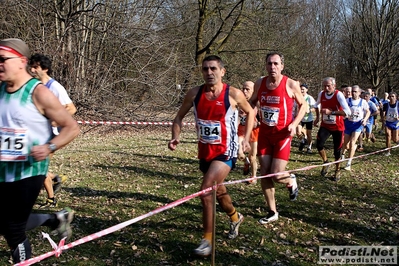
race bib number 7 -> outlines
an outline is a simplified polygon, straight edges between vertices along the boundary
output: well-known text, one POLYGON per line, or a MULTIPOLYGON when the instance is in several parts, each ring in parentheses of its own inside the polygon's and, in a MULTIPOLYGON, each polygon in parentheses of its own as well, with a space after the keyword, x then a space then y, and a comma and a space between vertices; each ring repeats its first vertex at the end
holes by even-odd
POLYGON ((29 156, 28 152, 27 137, 27 129, 17 129, 2 127, 0 130, 0 161, 16 162, 21 161, 27 161, 29 156))
POLYGON ((219 121, 208 120, 204 120, 198 119, 197 123, 198 137, 200 142, 210 144, 220 144, 221 142, 221 125, 219 121))

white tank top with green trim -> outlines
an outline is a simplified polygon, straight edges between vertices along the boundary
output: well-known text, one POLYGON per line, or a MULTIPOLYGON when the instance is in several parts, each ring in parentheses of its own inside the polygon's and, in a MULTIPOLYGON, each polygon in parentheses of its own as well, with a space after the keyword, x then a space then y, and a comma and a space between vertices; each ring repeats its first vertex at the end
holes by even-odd
POLYGON ((50 121, 46 117, 42 115, 33 103, 32 94, 37 85, 41 83, 39 80, 33 78, 15 92, 9 94, 6 90, 6 83, 2 82, 0 85, 0 175, 0 182, 13 182, 34 176, 47 174, 49 161, 48 157, 42 161, 35 161, 33 157, 29 155, 32 147, 35 145, 41 145, 47 143, 52 137, 50 121))

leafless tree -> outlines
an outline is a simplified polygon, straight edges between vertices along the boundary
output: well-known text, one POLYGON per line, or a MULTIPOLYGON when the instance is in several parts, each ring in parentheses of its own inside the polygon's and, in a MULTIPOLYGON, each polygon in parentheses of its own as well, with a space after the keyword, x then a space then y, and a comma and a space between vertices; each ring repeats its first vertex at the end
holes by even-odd
POLYGON ((399 31, 399 1, 395 0, 359 0, 350 2, 350 12, 346 17, 346 22, 347 34, 350 45, 351 55, 357 66, 367 80, 370 86, 378 92, 381 88, 389 91, 399 84, 393 79, 398 76, 399 50, 398 51, 399 31))
POLYGON ((351 83, 366 80, 376 88, 397 86, 398 79, 398 0, 361 0, 357 1, 331 0, 283 0, 150 0, 146 1, 130 0, 67 0, 63 1, 45 0, 1 0, 2 16, 0 20, 0 38, 17 37, 25 40, 35 52, 47 54, 53 59, 53 76, 65 86, 78 108, 78 115, 86 119, 153 120, 169 120, 180 103, 182 96, 189 88, 202 82, 198 67, 206 54, 216 54, 222 57, 226 63, 227 72, 225 81, 238 87, 246 80, 254 80, 265 74, 265 56, 268 51, 277 50, 285 55, 285 73, 295 79, 310 84, 312 94, 319 90, 320 79, 328 75, 336 76, 338 81, 351 83))

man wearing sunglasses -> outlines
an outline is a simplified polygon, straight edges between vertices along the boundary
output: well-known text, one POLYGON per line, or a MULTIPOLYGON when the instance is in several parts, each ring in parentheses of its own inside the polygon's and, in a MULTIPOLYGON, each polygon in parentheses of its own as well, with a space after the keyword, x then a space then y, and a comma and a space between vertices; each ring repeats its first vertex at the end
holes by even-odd
POLYGON ((69 237, 71 233, 70 224, 73 218, 73 211, 68 208, 54 214, 36 214, 30 213, 42 187, 48 168, 49 154, 65 146, 79 134, 79 128, 76 122, 51 92, 28 72, 28 59, 30 55, 29 47, 21 39, 5 39, 0 41, 0 141, 0 203, 0 212, 2 216, 0 220, 0 234, 4 236, 9 246, 14 264, 31 258, 31 247, 25 231, 44 225, 56 231, 60 237, 69 237), (62 132, 52 139, 51 121, 54 121, 63 128, 62 132))

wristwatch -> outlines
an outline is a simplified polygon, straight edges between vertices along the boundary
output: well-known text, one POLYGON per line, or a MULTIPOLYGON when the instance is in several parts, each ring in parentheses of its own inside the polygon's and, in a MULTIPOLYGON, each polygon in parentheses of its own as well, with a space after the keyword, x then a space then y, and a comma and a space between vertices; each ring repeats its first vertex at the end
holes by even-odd
POLYGON ((50 150, 52 153, 56 151, 57 147, 54 143, 48 142, 49 143, 46 143, 50 145, 48 146, 50 150))

